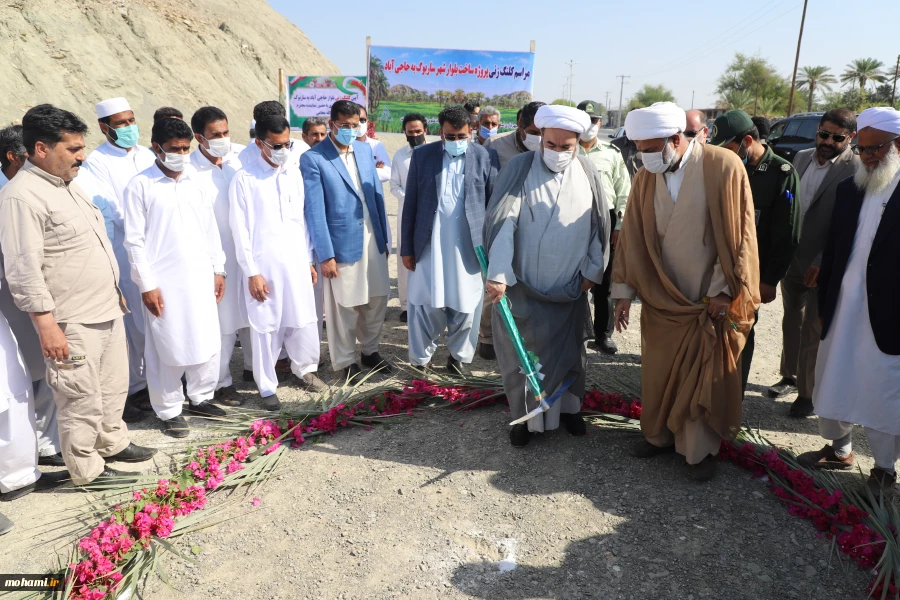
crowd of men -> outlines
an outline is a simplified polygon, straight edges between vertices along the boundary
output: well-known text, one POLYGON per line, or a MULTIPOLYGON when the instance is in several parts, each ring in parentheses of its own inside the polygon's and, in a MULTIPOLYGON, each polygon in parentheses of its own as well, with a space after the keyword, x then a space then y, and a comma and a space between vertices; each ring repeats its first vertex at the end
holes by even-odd
MULTIPOLYGON (((539 357, 543 387, 560 397, 548 410, 510 429, 511 445, 525 447, 533 434, 563 427, 572 435, 584 435, 585 343, 591 338, 602 353, 617 353, 612 332, 627 329, 633 301, 641 299, 643 434, 632 453, 641 459, 677 451, 697 481, 714 477, 720 444, 739 430, 760 304, 774 302, 780 284, 785 309, 781 380, 768 391, 773 398, 799 393, 789 412, 798 418, 818 413, 821 436, 832 443, 799 458, 807 467, 852 468, 852 425, 864 425, 876 462, 869 483, 892 490, 900 447, 900 420, 890 416, 900 400, 900 317, 893 308, 900 289, 900 206, 900 113, 890 108, 827 111, 820 120, 815 147, 786 162, 765 145, 765 124, 736 109, 707 126, 705 114, 662 102, 627 114, 625 140, 601 141, 599 104, 586 100, 574 108, 529 102, 518 112, 515 130, 500 134, 501 111, 474 103, 443 108, 438 117, 439 140, 428 143, 428 118, 411 112, 401 122, 408 143, 391 158, 375 136, 365 108, 349 101, 335 101, 328 118, 308 118, 294 140, 282 104, 270 100, 254 106, 250 146, 232 143, 228 115, 214 106, 201 107, 185 122, 182 112, 167 106, 155 111, 150 147, 141 146, 135 114, 124 97, 96 104, 97 128, 106 141, 86 155, 86 124, 74 113, 43 103, 0 134, 0 501, 67 482, 88 489, 137 479, 109 464, 147 461, 157 450, 132 443, 126 424, 155 413, 163 433, 180 438, 190 434, 184 413, 215 418, 241 403, 229 370, 235 346, 243 350, 243 380, 255 382, 264 408, 279 410, 278 386, 286 380, 310 393, 322 393, 320 343, 324 330, 332 369, 345 382, 357 381, 364 370, 392 373, 395 367, 378 353, 390 290, 388 263, 394 245, 382 191, 385 182, 398 201, 396 236, 400 320, 408 323, 408 362, 420 369, 468 376, 475 355, 497 362, 514 419, 538 406, 496 305, 506 296, 525 347, 539 357), (445 367, 431 365, 442 337, 450 353, 445 367), (39 466, 65 467, 66 471, 41 473, 39 466)), ((0 534, 13 525, 0 514, 0 534)))

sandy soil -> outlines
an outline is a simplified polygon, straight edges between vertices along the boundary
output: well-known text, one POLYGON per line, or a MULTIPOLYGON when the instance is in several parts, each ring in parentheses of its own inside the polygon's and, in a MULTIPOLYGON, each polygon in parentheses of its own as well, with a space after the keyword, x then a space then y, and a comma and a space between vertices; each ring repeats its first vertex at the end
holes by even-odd
MULTIPOLYGON (((267 599, 271 598, 338 599, 426 598, 817 599, 865 598, 866 573, 840 563, 829 541, 818 538, 812 525, 792 517, 764 485, 733 465, 722 464, 715 481, 695 484, 675 455, 641 462, 627 454, 635 434, 592 429, 586 438, 575 439, 561 430, 537 437, 524 451, 509 447, 506 408, 495 407, 464 413, 433 409, 410 421, 365 431, 348 431, 288 453, 283 463, 288 471, 255 494, 263 500, 257 509, 244 497, 227 511, 238 518, 179 540, 184 551, 200 545, 197 567, 168 555, 164 563, 173 587, 154 579, 146 591, 149 598, 267 599)), ((820 447, 815 420, 791 420, 785 415, 791 398, 779 402, 765 397, 765 389, 779 378, 781 299, 762 308, 757 333, 757 350, 744 410, 744 424, 758 428, 777 444, 802 452, 820 447)), ((55 565, 57 552, 68 553, 71 537, 53 541, 60 533, 52 523, 60 511, 85 501, 84 494, 65 490, 52 494, 38 493, 0 507, 18 526, 0 543, 0 572, 36 573, 55 565)), ((609 358, 588 347, 589 377, 602 389, 636 395, 640 388, 640 331, 636 328, 615 338, 621 353, 609 358)), ((132 427, 134 442, 165 449, 145 470, 167 475, 172 444, 150 417, 132 427)), ((406 326, 398 321, 399 307, 396 297, 391 300, 384 331, 383 354, 399 362, 406 359, 406 326)), ((305 395, 286 386, 279 391, 284 401, 303 401, 305 395)), ((863 470, 872 466, 861 434, 857 450, 863 470)), ((252 384, 237 384, 252 406, 258 403, 252 384)), ((385 134, 384 141, 392 154, 404 140, 385 134)), ((488 373, 496 366, 476 359, 475 370, 488 373)), ((397 203, 385 190, 392 226, 397 203)), ((239 379, 241 365, 237 355, 231 367, 239 379)), ((446 350, 440 349, 434 364, 446 361, 446 350)), ((322 377, 336 382, 326 365, 322 377)))

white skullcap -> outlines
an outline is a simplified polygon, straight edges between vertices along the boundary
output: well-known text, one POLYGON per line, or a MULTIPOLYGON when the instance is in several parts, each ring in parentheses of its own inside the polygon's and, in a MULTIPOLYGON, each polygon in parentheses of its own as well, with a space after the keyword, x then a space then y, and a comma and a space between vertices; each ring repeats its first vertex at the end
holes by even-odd
POLYGON ((256 121, 255 119, 251 119, 250 124, 250 129, 252 130, 256 128, 256 121))
POLYGON ((557 128, 574 132, 579 135, 585 132, 590 126, 591 122, 590 118, 586 112, 573 107, 558 105, 544 105, 539 108, 534 119, 534 123, 538 129, 551 128, 557 128))
POLYGON ((98 119, 107 117, 122 112, 132 110, 127 100, 121 97, 116 97, 102 101, 96 104, 96 111, 98 119))
POLYGON ((895 134, 900 135, 900 112, 890 107, 872 107, 861 112, 857 120, 857 129, 860 130, 869 127, 882 131, 895 134))
POLYGON ((627 115, 625 121, 625 133, 628 139, 635 141, 666 138, 686 130, 686 114, 684 110, 671 102, 658 102, 646 108, 632 110, 627 115))

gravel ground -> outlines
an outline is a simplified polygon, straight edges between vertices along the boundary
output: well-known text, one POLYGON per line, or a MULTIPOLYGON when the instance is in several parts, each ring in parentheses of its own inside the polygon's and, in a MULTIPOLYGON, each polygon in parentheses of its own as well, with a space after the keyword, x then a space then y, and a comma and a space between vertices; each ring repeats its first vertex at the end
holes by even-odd
MULTIPOLYGON (((287 453, 282 463, 287 471, 254 494, 262 500, 258 508, 242 496, 224 513, 237 518, 182 538, 177 544, 186 552, 199 545, 198 567, 170 555, 164 561, 172 587, 152 579, 145 597, 236 599, 302 598, 341 599, 426 598, 816 599, 864 598, 868 575, 837 560, 830 541, 818 538, 812 525, 791 516, 764 484, 732 465, 722 464, 714 481, 699 485, 688 478, 685 465, 674 455, 639 462, 627 453, 636 434, 592 428, 586 438, 574 439, 561 430, 536 437, 524 451, 509 446, 506 408, 499 406, 461 413, 435 408, 416 418, 367 431, 351 430, 287 453)), ((73 527, 56 522, 87 496, 65 489, 52 494, 38 493, 0 507, 18 526, 0 544, 0 573, 36 573, 51 568, 70 551, 73 527)), ((771 441, 799 452, 821 447, 814 419, 796 421, 785 416, 791 398, 775 401, 764 396, 766 387, 779 379, 781 299, 762 308, 757 333, 757 349, 744 411, 744 424, 759 428, 771 441)), ((636 395, 640 388, 640 331, 636 328, 616 337, 621 353, 611 358, 588 348, 589 377, 602 389, 636 395)), ((131 427, 135 442, 164 449, 143 471, 167 475, 173 443, 150 417, 131 427)), ((381 352, 400 362, 406 359, 406 326, 398 321, 399 303, 391 299, 381 352)), ((284 402, 304 401, 305 395, 287 385, 278 392, 284 402)), ((861 434, 857 450, 863 470, 873 465, 861 434)), ((237 384, 250 406, 259 405, 252 384, 237 384)), ((403 141, 399 136, 382 136, 392 155, 403 141)), ((475 372, 490 372, 495 365, 476 359, 475 372)), ((386 192, 393 227, 397 202, 386 192)), ((319 375, 333 384, 336 380, 327 364, 319 375)), ((433 361, 441 366, 448 356, 442 347, 433 361)), ((222 503, 227 494, 215 494, 213 504, 222 503)), ((231 367, 240 380, 237 355, 231 367)))

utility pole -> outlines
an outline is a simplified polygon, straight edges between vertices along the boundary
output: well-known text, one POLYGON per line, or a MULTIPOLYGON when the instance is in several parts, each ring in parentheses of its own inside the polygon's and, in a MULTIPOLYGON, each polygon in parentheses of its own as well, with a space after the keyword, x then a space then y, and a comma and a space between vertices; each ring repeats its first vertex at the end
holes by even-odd
POLYGON ((897 86, 898 75, 900 77, 900 55, 898 55, 897 62, 895 69, 895 73, 891 97, 891 102, 890 104, 892 108, 894 105, 897 86))
POLYGON ((622 105, 624 85, 626 79, 631 77, 627 75, 620 75, 616 78, 620 78, 621 82, 620 87, 620 92, 619 107, 616 122, 616 126, 617 130, 621 125, 622 117, 622 105))
POLYGON ((567 99, 572 103, 572 93, 573 83, 574 77, 573 68, 577 63, 571 60, 567 63, 563 63, 569 65, 568 88, 568 94, 567 99))
POLYGON ((694 106, 695 95, 695 91, 693 89, 692 92, 692 97, 691 106, 691 110, 693 110, 694 106))
POLYGON ((804 4, 801 21, 794 67, 793 71, 791 88, 789 98, 789 103, 787 109, 787 117, 791 116, 792 112, 795 91, 797 74, 801 44, 807 8, 808 0, 804 0, 804 4))
POLYGON ((608 91, 606 92, 605 93, 606 98, 605 100, 604 107, 608 114, 609 106, 609 96, 610 92, 608 91))

